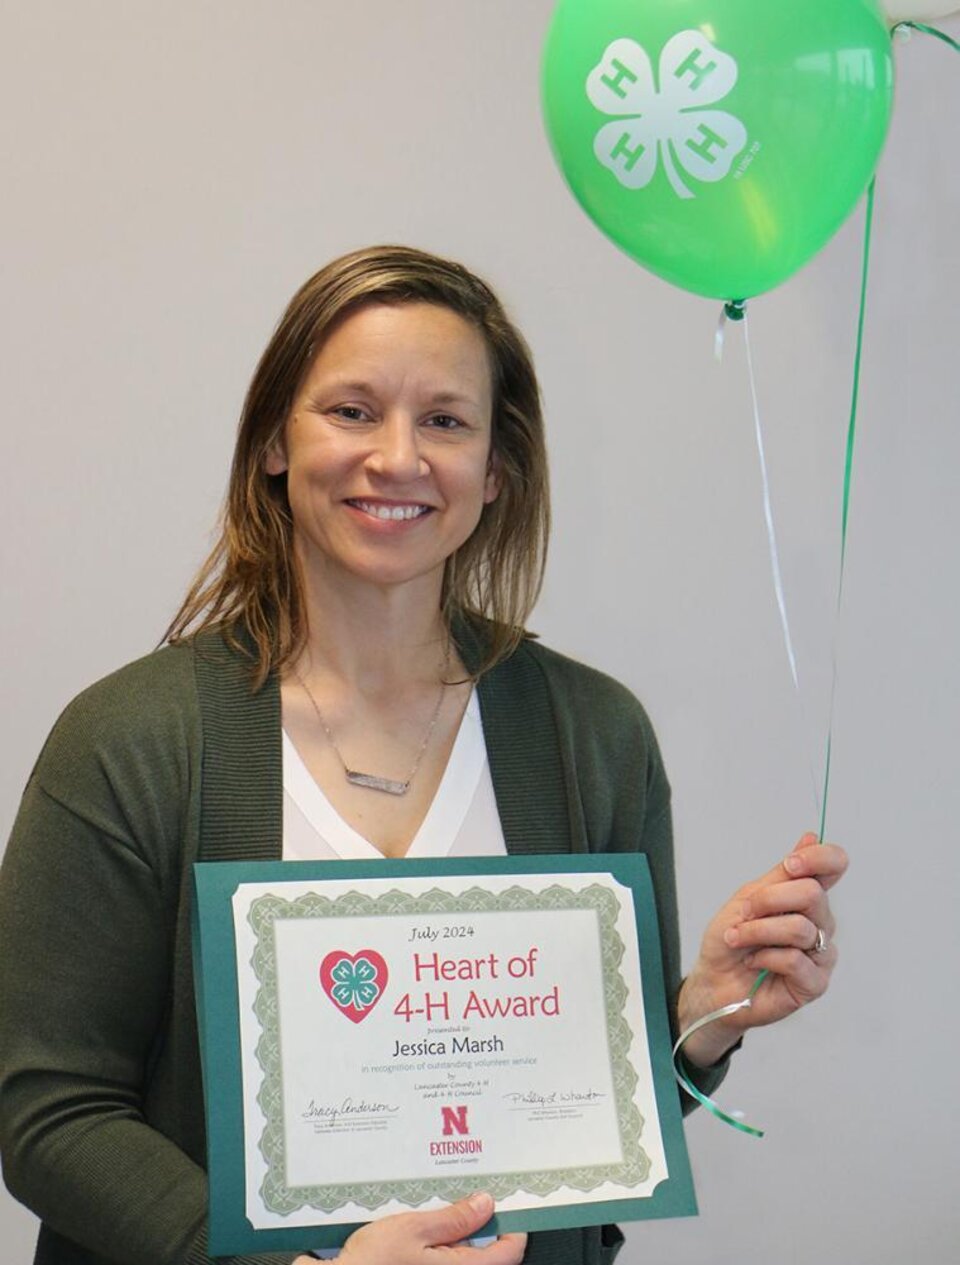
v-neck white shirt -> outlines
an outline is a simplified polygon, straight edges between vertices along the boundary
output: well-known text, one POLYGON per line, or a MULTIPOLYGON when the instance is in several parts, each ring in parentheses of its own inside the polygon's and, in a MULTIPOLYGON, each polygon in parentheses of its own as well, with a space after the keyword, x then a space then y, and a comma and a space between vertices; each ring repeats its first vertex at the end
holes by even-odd
MULTIPOLYGON (((474 689, 465 710, 444 774, 430 807, 405 856, 410 857, 477 856, 506 855, 506 847, 490 774, 478 697, 474 689)), ((282 855, 284 860, 314 860, 333 859, 356 860, 382 859, 383 854, 341 817, 307 768, 290 737, 282 731, 283 784, 283 824, 282 855)), ((330 1260, 339 1255, 341 1249, 328 1249, 309 1253, 319 1259, 330 1260)), ((478 1248, 494 1241, 492 1237, 467 1240, 478 1248)))
MULTIPOLYGON (((444 774, 433 800, 405 856, 412 858, 507 855, 488 764, 478 697, 474 689, 465 710, 444 774)), ((283 860, 307 860, 330 859, 359 860, 382 859, 382 853, 343 819, 308 770, 290 737, 282 732, 283 775, 283 831, 282 850, 283 860)))

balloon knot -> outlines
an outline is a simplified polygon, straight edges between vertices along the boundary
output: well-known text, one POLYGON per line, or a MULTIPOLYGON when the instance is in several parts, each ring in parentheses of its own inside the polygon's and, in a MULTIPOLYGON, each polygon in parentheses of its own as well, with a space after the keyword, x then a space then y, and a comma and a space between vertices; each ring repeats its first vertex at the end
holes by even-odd
POLYGON ((739 321, 743 320, 746 314, 746 300, 734 300, 724 303, 724 312, 728 319, 735 321, 739 321))

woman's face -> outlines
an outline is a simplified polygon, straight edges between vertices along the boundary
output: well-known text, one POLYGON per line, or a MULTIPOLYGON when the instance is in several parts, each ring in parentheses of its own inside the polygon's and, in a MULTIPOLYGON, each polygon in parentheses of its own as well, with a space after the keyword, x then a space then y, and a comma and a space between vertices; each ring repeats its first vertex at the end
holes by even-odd
POLYGON ((419 302, 402 305, 368 304, 340 321, 323 343, 294 402, 282 436, 267 455, 268 474, 287 473, 296 549, 306 574, 349 575, 382 587, 424 579, 440 588, 445 561, 473 534, 484 506, 495 499, 501 486, 491 450, 492 390, 490 363, 482 334, 459 315, 443 307, 419 302))

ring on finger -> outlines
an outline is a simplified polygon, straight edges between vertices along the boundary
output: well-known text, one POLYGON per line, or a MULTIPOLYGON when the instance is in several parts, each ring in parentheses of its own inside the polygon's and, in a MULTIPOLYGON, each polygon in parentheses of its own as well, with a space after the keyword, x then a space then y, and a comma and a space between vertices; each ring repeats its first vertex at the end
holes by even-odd
POLYGON ((815 942, 808 952, 812 954, 821 954, 825 952, 829 946, 829 941, 825 931, 818 926, 815 942))

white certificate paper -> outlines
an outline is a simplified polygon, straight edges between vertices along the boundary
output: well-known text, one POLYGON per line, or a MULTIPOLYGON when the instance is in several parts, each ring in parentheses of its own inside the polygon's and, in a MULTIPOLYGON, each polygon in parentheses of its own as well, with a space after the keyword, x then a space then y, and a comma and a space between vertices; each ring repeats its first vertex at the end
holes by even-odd
MULTIPOLYGON (((392 1213, 440 1206, 480 1188, 491 1191, 500 1215, 577 1207, 586 1222, 602 1220, 603 1204, 648 1201, 674 1176, 685 1193, 690 1179, 680 1141, 679 1172, 670 1172, 653 1067, 633 887, 598 869, 581 872, 568 857, 569 870, 540 870, 543 859, 531 860, 528 872, 484 862, 487 872, 375 874, 375 863, 361 876, 297 877, 300 866, 270 866, 270 879, 236 883, 229 900, 235 968, 243 1155, 243 1219, 255 1237, 302 1227, 347 1227, 392 1213)), ((690 1186, 687 1206, 626 1215, 677 1215, 695 1210, 690 1186)), ((675 1088, 670 1084, 668 1101, 678 1124, 675 1088)), ((205 1073, 210 1080, 209 1032, 205 1073)))

